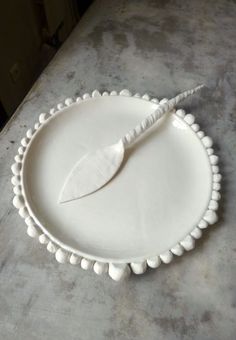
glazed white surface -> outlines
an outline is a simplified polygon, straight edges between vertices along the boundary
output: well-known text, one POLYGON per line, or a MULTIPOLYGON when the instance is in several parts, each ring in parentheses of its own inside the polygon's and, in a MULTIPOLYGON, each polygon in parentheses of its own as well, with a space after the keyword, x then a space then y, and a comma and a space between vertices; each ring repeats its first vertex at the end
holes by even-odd
MULTIPOLYGON (((165 114, 175 109, 176 105, 189 96, 202 89, 205 85, 201 85, 193 89, 185 91, 164 103, 157 106, 157 108, 148 115, 137 125, 126 133, 117 143, 96 149, 95 151, 89 152, 83 156, 77 161, 68 175, 65 181, 59 196, 59 203, 66 203, 86 196, 98 190, 108 183, 116 174, 120 170, 124 159, 125 149, 132 146, 136 142, 161 118, 165 114)), ((194 121, 194 117, 190 114, 186 122, 191 125, 194 121)), ((64 102, 68 105, 71 105, 71 99, 68 99, 64 102)), ((44 114, 42 114, 43 118, 44 120, 44 114)))
MULTIPOLYGON (((162 262, 169 263, 173 254, 167 252, 182 240, 187 249, 192 247, 192 240, 183 240, 199 223, 206 211, 212 194, 212 171, 206 150, 199 138, 188 124, 193 124, 193 119, 189 114, 186 122, 176 115, 170 114, 155 125, 148 134, 127 152, 127 160, 121 172, 105 187, 92 195, 63 205, 58 205, 58 195, 65 177, 76 161, 87 152, 112 143, 156 108, 156 104, 142 99, 123 96, 99 96, 70 106, 46 122, 33 138, 25 156, 23 171, 23 187, 28 206, 45 233, 57 244, 73 252, 91 259, 109 262, 135 263, 162 254, 162 262)), ((144 271, 144 264, 133 264, 132 269, 138 273, 144 271)), ((58 252, 55 258, 63 263, 64 253, 58 252)), ((40 121, 44 122, 46 116, 40 116, 40 121)), ((87 263, 80 266, 87 270, 87 263)), ((151 265, 155 266, 156 262, 150 260, 151 265)))

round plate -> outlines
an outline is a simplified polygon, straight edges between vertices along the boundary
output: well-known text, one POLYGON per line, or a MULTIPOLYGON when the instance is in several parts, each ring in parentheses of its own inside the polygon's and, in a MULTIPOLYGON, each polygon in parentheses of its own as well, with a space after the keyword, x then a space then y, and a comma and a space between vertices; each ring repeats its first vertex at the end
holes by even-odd
POLYGON ((213 154, 212 141, 201 132, 192 115, 185 115, 183 110, 168 114, 160 120, 133 146, 127 150, 124 164, 120 172, 104 187, 89 196, 62 204, 57 201, 65 179, 76 162, 87 153, 118 141, 128 131, 157 108, 158 103, 142 98, 129 96, 129 91, 123 91, 121 95, 101 96, 96 90, 94 96, 85 95, 83 100, 76 102, 68 99, 66 108, 59 105, 56 114, 54 109, 50 115, 42 114, 35 134, 28 132, 28 137, 24 139, 22 151, 24 158, 15 164, 22 164, 19 174, 13 171, 16 176, 20 174, 21 192, 16 196, 23 202, 20 208, 31 231, 36 230, 44 244, 49 242, 48 249, 56 252, 59 262, 65 262, 69 255, 76 259, 82 257, 86 268, 95 260, 102 264, 111 263, 115 268, 121 264, 131 263, 135 272, 142 272, 146 266, 146 259, 154 266, 162 257, 162 262, 170 262, 174 254, 181 255, 183 249, 190 250, 194 245, 194 238, 200 237, 201 229, 216 221, 217 191, 213 190, 213 185, 219 189, 220 174, 212 175, 218 172, 217 165, 218 157, 213 154))

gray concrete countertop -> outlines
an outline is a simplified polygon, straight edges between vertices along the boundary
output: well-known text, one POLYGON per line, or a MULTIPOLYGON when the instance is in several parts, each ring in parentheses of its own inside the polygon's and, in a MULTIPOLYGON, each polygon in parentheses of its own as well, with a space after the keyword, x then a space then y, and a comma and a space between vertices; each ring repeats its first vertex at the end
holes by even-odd
POLYGON ((179 1, 175 0, 139 1, 97 0, 91 7, 38 80, 0 136, 0 339, 11 340, 74 339, 89 340, 117 339, 180 340, 190 339, 209 340, 236 340, 236 210, 235 206, 236 190, 236 100, 235 96, 236 82, 236 3, 232 1, 210 0, 179 1), (19 141, 28 128, 32 126, 40 114, 68 96, 76 96, 97 88, 101 90, 119 90, 125 88, 142 93, 147 92, 156 97, 171 96, 182 90, 203 82, 209 86, 202 94, 183 104, 188 111, 194 113, 203 128, 215 140, 215 148, 221 159, 221 168, 224 179, 219 223, 205 232, 203 238, 197 242, 196 249, 168 265, 163 265, 157 270, 150 270, 143 276, 133 276, 127 281, 120 284, 114 282, 105 276, 98 277, 92 271, 86 272, 78 267, 60 264, 35 240, 30 239, 26 234, 26 227, 11 203, 13 196, 10 180, 10 166, 17 151, 19 141))

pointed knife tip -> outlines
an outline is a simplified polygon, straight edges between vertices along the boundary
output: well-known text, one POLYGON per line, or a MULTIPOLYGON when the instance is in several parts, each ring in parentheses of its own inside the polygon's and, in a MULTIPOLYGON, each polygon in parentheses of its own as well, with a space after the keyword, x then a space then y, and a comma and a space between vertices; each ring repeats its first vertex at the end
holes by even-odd
POLYGON ((68 203, 75 200, 79 199, 85 196, 88 196, 86 195, 81 195, 73 198, 69 197, 71 198, 62 197, 64 196, 61 194, 58 199, 58 204, 61 204, 68 203))
POLYGON ((58 199, 58 204, 63 204, 67 202, 68 201, 64 200, 58 199))
POLYGON ((69 201, 70 200, 63 197, 63 192, 61 192, 58 199, 58 204, 63 204, 69 201))

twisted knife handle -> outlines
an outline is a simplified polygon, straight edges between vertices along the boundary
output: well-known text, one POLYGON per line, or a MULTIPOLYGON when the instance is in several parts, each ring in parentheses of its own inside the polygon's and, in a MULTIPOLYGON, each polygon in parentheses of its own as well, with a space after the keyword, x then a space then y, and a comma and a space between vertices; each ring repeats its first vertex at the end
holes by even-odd
POLYGON ((133 143, 144 133, 155 124, 155 122, 161 118, 165 113, 169 112, 174 109, 175 106, 184 99, 193 94, 201 89, 205 85, 200 85, 195 88, 184 92, 171 99, 164 103, 159 105, 157 109, 140 123, 134 128, 129 131, 122 139, 122 141, 125 147, 129 146, 133 143))

